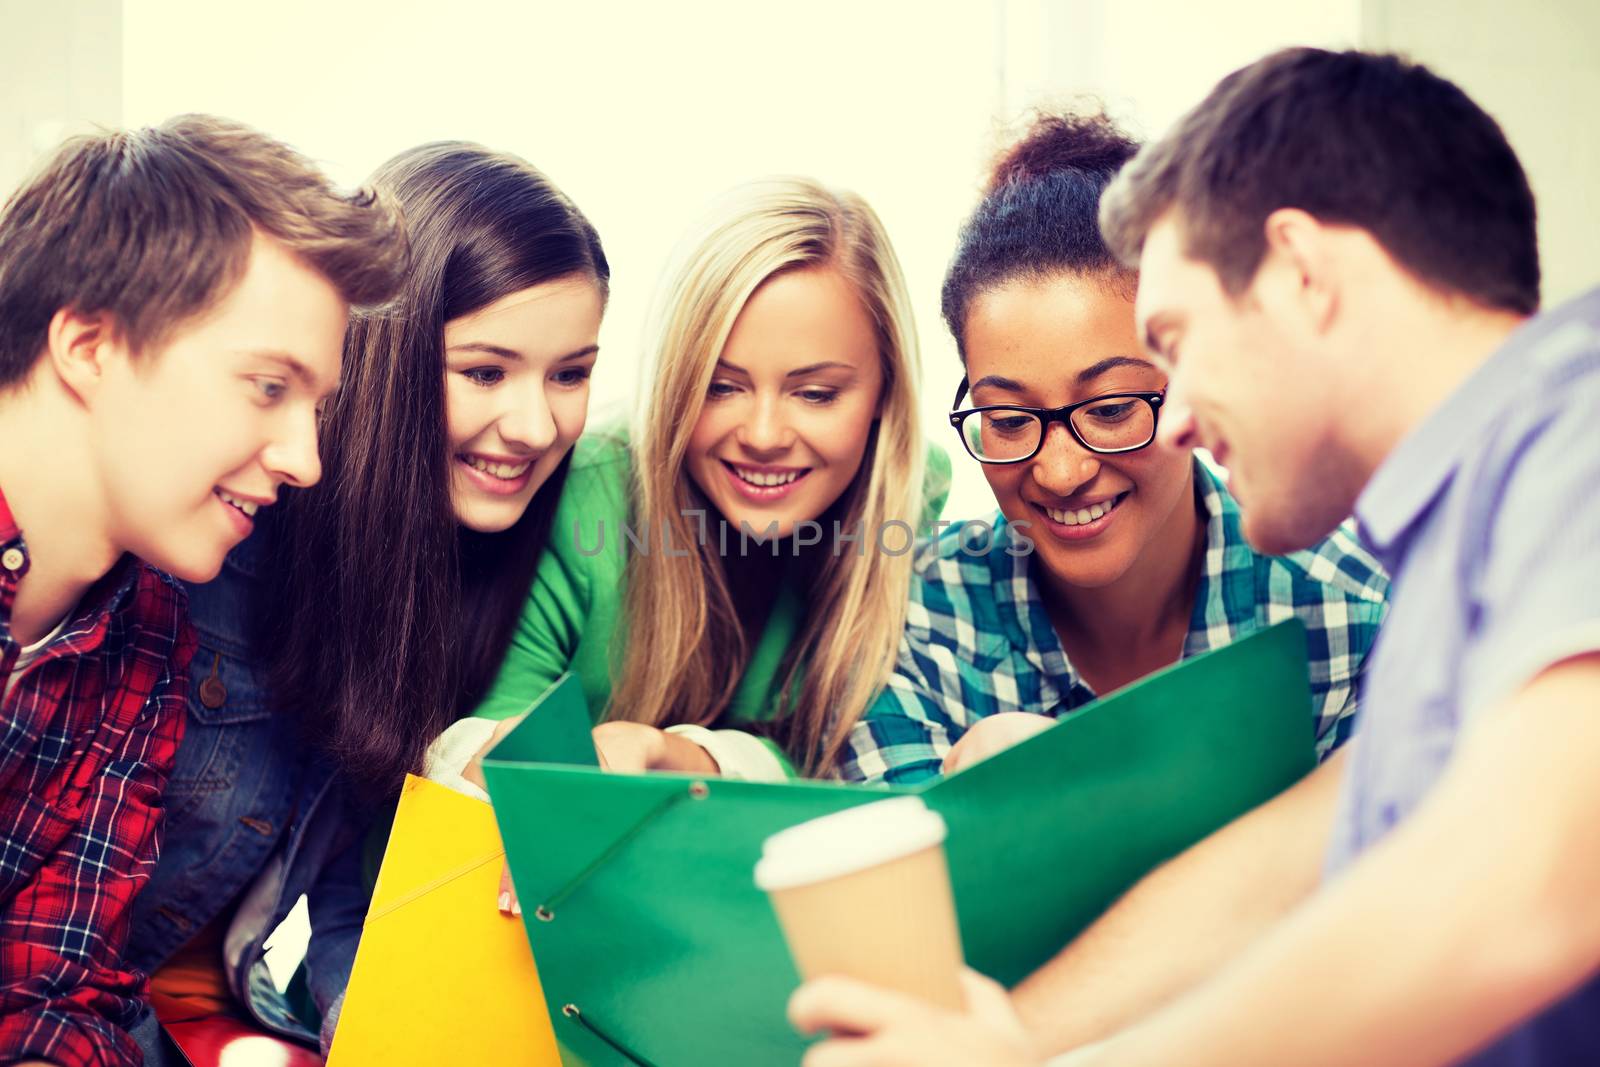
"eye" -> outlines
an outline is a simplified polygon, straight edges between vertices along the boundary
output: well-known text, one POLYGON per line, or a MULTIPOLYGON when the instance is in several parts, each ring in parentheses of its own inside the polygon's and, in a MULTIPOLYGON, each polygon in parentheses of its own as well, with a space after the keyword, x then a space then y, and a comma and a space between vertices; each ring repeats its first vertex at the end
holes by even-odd
POLYGON ((1099 404, 1085 409, 1085 415, 1098 421, 1110 423, 1125 420, 1132 412, 1136 402, 1126 400, 1113 403, 1099 404))
POLYGON ((837 400, 840 390, 814 387, 802 390, 796 394, 805 402, 817 405, 825 405, 837 400))
POLYGON ((707 388, 707 398, 713 400, 726 398, 738 391, 738 386, 731 382, 714 380, 707 388))
POLYGON ((563 368, 552 375, 552 380, 561 386, 573 387, 581 385, 589 380, 592 374, 592 367, 584 366, 563 368))
POLYGON ((263 400, 268 403, 274 402, 281 398, 287 391, 287 386, 285 382, 279 379, 269 378, 253 378, 252 382, 263 400))
POLYGON ((495 366, 472 367, 460 372, 463 376, 475 384, 486 388, 494 386, 504 380, 505 372, 502 368, 495 366))
POLYGON ((1018 434, 1026 431, 1034 420, 1032 415, 991 415, 986 420, 989 428, 993 431, 1002 434, 1018 434))

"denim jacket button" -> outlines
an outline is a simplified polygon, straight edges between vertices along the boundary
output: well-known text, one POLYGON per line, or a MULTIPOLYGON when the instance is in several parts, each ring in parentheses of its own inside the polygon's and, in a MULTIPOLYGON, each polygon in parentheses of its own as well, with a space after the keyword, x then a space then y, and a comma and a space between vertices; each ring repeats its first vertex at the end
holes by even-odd
POLYGON ((221 708, 226 701, 227 693, 226 688, 219 678, 221 659, 221 653, 215 653, 211 673, 199 684, 198 693, 202 705, 209 709, 214 710, 221 708))
POLYGON ((221 708, 226 702, 226 689, 223 683, 215 677, 208 677, 202 681, 199 687, 199 699, 206 708, 214 710, 221 708))

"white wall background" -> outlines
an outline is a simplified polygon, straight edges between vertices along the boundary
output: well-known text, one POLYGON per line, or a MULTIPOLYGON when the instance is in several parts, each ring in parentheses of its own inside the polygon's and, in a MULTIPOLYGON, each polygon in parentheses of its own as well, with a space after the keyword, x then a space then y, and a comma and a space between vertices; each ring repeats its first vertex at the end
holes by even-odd
MULTIPOLYGON (((520 153, 550 174, 596 222, 613 263, 614 283, 594 395, 596 419, 630 410, 639 386, 644 325, 655 284, 671 248, 706 200, 730 185, 763 174, 798 171, 863 193, 885 220, 909 278, 923 342, 927 431, 948 448, 959 448, 941 420, 960 369, 937 311, 938 289, 958 225, 975 200, 986 163, 1026 107, 1097 91, 1134 128, 1156 134, 1222 74, 1271 48, 1291 43, 1350 45, 1359 25, 1359 0, 1298 5, 1242 0, 1199 6, 1173 0, 813 0, 802 7, 731 0, 577 5, 460 0, 445 7, 429 0, 283 0, 271 6, 185 0, 60 0, 48 5, 0 0, 0 58, 25 57, 24 66, 0 65, 8 86, 0 100, 0 182, 15 183, 25 161, 86 120, 143 125, 189 109, 219 112, 253 123, 322 161, 338 179, 355 184, 396 151, 433 138, 464 138, 520 153)), ((992 501, 977 466, 957 457, 950 516, 987 514, 992 501)))
POLYGON ((1600 283, 1600 196, 1596 192, 1600 172, 1600 4, 1590 0, 1524 0, 1512 5, 1499 0, 1366 0, 1362 39, 1371 47, 1403 52, 1456 82, 1497 119, 1521 159, 1537 199, 1544 302, 1550 307, 1600 283))

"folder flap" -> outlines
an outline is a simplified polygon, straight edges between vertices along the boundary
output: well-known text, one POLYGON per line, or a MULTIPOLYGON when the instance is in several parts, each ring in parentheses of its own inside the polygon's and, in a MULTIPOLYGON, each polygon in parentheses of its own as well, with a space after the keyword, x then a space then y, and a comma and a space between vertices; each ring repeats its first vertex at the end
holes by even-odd
POLYGON ((530 705, 521 724, 490 751, 485 760, 536 762, 598 767, 599 762, 592 738, 592 722, 579 678, 567 671, 530 705))
POLYGON ((402 789, 395 825, 404 816, 408 834, 391 833, 368 910, 367 923, 394 910, 427 891, 478 866, 502 859, 503 849, 488 805, 420 777, 408 775, 402 789))
POLYGON ((1039 944, 1062 946, 1144 873, 1223 824, 1290 786, 1316 765, 1303 625, 1294 619, 1164 670, 1087 706, 1048 731, 927 787, 922 796, 949 824, 947 848, 968 958, 1008 985, 1026 977, 1039 963, 1039 944))
POLYGON ((495 907, 503 855, 490 806, 423 779, 408 777, 402 792, 373 903, 362 936, 330 1057, 329 1067, 367 1067, 373 1063, 399 1067, 431 1067, 443 1063, 515 1063, 538 1067, 558 1067, 559 1059, 537 971, 521 925, 501 915, 495 907))

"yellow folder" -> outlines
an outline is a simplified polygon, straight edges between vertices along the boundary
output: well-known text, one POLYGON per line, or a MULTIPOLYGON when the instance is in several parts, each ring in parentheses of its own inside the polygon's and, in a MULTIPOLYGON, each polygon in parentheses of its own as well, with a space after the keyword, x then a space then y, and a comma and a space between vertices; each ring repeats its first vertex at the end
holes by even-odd
POLYGON ((536 969, 522 923, 499 914, 495 904, 505 856, 491 806, 412 775, 405 783, 372 900, 328 1064, 337 1067, 512 1063, 529 1067, 559 1067, 560 1060, 536 969))

